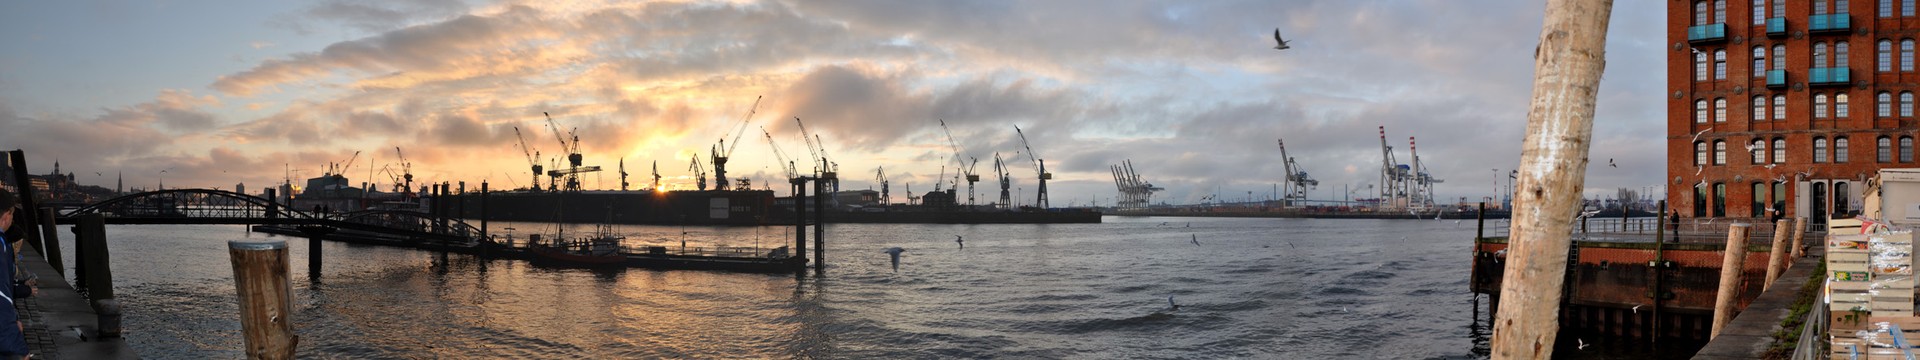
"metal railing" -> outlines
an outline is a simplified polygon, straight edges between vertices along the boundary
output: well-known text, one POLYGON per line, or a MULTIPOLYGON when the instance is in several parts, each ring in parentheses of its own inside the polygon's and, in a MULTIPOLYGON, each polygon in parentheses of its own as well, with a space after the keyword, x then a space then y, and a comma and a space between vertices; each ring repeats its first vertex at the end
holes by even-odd
MULTIPOLYGON (((1664 224, 1666 228, 1661 232, 1661 219, 1653 217, 1627 218, 1577 218, 1572 225, 1572 239, 1582 241, 1652 242, 1656 234, 1662 234, 1669 243, 1725 243, 1728 230, 1733 224, 1740 223, 1750 224, 1749 241, 1767 242, 1775 232, 1774 222, 1767 218, 1735 218, 1683 219, 1677 224, 1664 224)), ((1510 237, 1511 219, 1486 219, 1482 233, 1487 237, 1510 237)), ((1809 224, 1809 232, 1816 232, 1813 224, 1809 224)))
POLYGON ((1800 336, 1793 353, 1789 359, 1797 360, 1829 359, 1826 340, 1829 311, 1825 302, 1817 299, 1813 302, 1813 309, 1807 313, 1802 327, 1800 336))

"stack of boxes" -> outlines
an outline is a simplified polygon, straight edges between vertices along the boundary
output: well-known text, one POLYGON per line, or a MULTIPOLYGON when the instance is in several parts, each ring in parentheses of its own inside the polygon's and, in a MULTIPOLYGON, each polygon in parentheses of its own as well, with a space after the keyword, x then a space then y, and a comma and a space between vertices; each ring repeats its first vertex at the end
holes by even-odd
POLYGON ((1913 269, 1915 264, 1913 234, 1905 231, 1859 234, 1859 221, 1835 219, 1826 241, 1828 279, 1824 290, 1830 311, 1829 326, 1834 358, 1849 358, 1857 354, 1867 358, 1904 358, 1905 351, 1917 351, 1912 341, 1920 341, 1920 317, 1914 316, 1915 282, 1913 269), (1890 331, 1896 327, 1904 333, 1897 336, 1890 331))

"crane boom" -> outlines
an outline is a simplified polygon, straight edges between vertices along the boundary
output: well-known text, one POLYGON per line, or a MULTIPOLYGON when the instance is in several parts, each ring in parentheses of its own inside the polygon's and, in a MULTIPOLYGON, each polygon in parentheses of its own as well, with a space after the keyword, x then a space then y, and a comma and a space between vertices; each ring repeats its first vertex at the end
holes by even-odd
POLYGON ((1044 167, 1044 160, 1038 158, 1037 154, 1030 146, 1022 130, 1015 125, 1016 133, 1019 137, 1023 147, 1034 165, 1038 179, 1037 194, 1035 201, 1035 206, 1043 209, 1049 207, 1047 184, 1047 180, 1052 179, 1052 174, 1047 172, 1044 167))
POLYGON ((769 146, 775 155, 778 162, 777 166, 784 172, 788 179, 793 179, 799 177, 794 163, 787 158, 786 154, 780 149, 772 136, 762 127, 761 129, 769 146))
POLYGON ((519 128, 515 126, 516 137, 523 152, 526 157, 532 171, 533 181, 530 182, 532 189, 536 191, 540 190, 538 186, 538 176, 543 173, 543 166, 538 163, 538 150, 531 147, 526 141, 519 128))
POLYGON ((822 156, 820 150, 813 140, 815 140, 810 133, 805 127, 803 122, 799 117, 795 117, 796 123, 800 130, 802 139, 809 149, 811 157, 811 161, 815 162, 815 168, 816 172, 826 172, 825 164, 820 163, 822 156))
POLYGON ((739 139, 744 133, 745 129, 751 121, 751 117, 756 114, 757 107, 763 97, 757 95, 755 101, 737 128, 733 137, 734 140, 733 145, 729 145, 726 150, 722 155, 724 157, 730 157, 739 144, 739 139))
MULTIPOLYGON (((971 164, 967 160, 968 158, 964 156, 960 147, 942 118, 938 122, 949 141, 950 146, 955 154, 954 158, 957 165, 956 169, 964 176, 969 186, 968 206, 974 204, 974 184, 979 181, 980 177, 975 173, 974 169, 978 162, 978 158, 972 158, 971 164)), ((957 181, 955 185, 957 189, 957 181)))

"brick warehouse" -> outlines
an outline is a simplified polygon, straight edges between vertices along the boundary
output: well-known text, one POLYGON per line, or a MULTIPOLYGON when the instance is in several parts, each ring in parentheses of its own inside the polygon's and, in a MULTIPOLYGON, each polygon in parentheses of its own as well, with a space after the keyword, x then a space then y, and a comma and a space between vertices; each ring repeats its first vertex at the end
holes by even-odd
POLYGON ((1863 182, 1881 168, 1918 167, 1914 139, 1917 135, 1915 93, 1920 91, 1920 65, 1914 55, 1920 35, 1920 9, 1915 0, 1671 0, 1668 12, 1668 161, 1666 182, 1670 207, 1685 217, 1763 217, 1770 208, 1786 209, 1788 216, 1806 216, 1818 224, 1831 215, 1859 212, 1863 182))

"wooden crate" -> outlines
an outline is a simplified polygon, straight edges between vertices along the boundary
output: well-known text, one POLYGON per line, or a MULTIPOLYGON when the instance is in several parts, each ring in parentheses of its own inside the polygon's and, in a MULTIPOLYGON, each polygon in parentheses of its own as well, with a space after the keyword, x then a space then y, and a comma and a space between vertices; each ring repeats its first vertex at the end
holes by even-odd
POLYGON ((1920 348, 1916 348, 1915 342, 1920 342, 1920 317, 1910 316, 1882 317, 1876 316, 1864 320, 1865 329, 1874 329, 1866 335, 1871 336, 1872 342, 1860 337, 1859 329, 1848 331, 1833 331, 1830 340, 1831 346, 1830 359, 1851 359, 1855 350, 1860 352, 1860 359, 1904 359, 1904 351, 1893 346, 1892 335, 1888 331, 1881 329, 1881 323, 1896 324, 1901 328, 1908 350, 1914 351, 1915 355, 1920 355, 1920 348))

